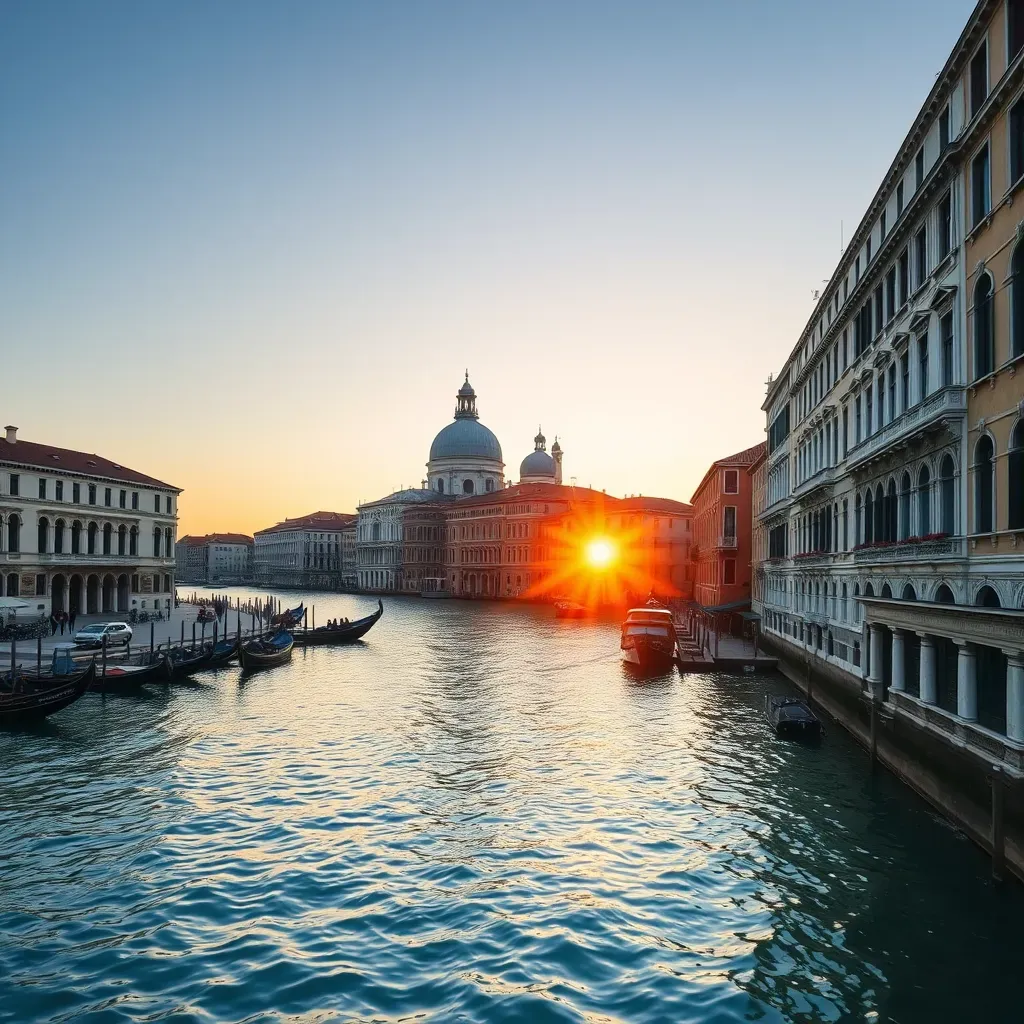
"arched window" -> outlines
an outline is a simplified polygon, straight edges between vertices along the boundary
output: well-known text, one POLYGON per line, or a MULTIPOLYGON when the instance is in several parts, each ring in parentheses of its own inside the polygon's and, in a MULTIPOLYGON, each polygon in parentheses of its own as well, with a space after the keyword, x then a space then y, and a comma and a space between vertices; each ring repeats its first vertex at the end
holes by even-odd
POLYGON ((979 440, 975 448, 974 480, 975 502, 975 533, 990 533, 994 531, 993 510, 993 464, 994 450, 991 438, 984 434, 979 440))
POLYGON ((98 533, 98 528, 96 522, 90 522, 87 529, 87 554, 96 554, 96 544, 98 533))
POLYGON ((864 534, 863 543, 871 543, 874 539, 874 504, 871 490, 870 488, 866 491, 864 503, 864 534))
POLYGON ((879 541, 887 540, 888 521, 887 508, 884 492, 881 483, 876 486, 875 497, 874 515, 875 519, 875 539, 879 541))
POLYGON ((862 532, 861 498, 859 493, 855 496, 854 511, 854 542, 855 546, 861 543, 864 538, 862 532))
POLYGON ((105 523, 102 530, 103 544, 103 555, 110 555, 112 552, 112 527, 110 523, 105 523))
MULTIPOLYGON (((1011 435, 1008 457, 1008 524, 1010 529, 1024 529, 1024 420, 1019 420, 1011 435)), ((1024 293, 1022 293, 1020 305, 1024 306, 1024 293)), ((1018 252, 1024 251, 1024 246, 1018 246, 1018 252)), ((1024 276, 1020 282, 1024 290, 1024 276)))
POLYGON ((892 595, 891 589, 888 583, 883 585, 880 595, 881 598, 886 599, 891 599, 892 595))
POLYGON ((47 517, 41 517, 38 521, 38 551, 45 554, 49 549, 48 543, 49 539, 49 523, 47 517))
POLYGON ((994 368, 994 329, 992 281, 988 274, 984 274, 979 278, 974 291, 974 366, 976 379, 991 373, 994 368))
POLYGON ((444 493, 444 482, 442 478, 438 478, 436 484, 437 482, 437 489, 439 493, 444 493))
POLYGON ((889 480, 886 502, 886 540, 891 541, 896 541, 898 537, 898 502, 897 497, 896 484, 894 479, 889 480))
POLYGON ((156 527, 153 532, 153 553, 154 557, 160 557, 161 553, 161 540, 162 534, 160 528, 156 527))
POLYGON ((910 510, 911 486, 911 478, 909 472, 905 471, 901 479, 899 519, 899 539, 905 540, 911 535, 910 510))
POLYGON ((166 557, 170 557, 173 553, 172 534, 172 528, 166 527, 164 533, 165 533, 164 540, 164 549, 166 557))
POLYGON ((466 495, 472 495, 474 492, 474 483, 472 479, 465 479, 463 482, 463 493, 466 495))
POLYGON ((976 606, 991 608, 1001 608, 1001 603, 997 594, 991 586, 985 585, 979 591, 975 602, 976 606))
POLYGON ((943 583, 938 589, 935 596, 935 603, 951 604, 955 603, 954 595, 949 586, 943 583))
POLYGON ((129 532, 129 556, 138 556, 138 529, 134 525, 129 532))
POLYGON ((858 600, 859 596, 859 584, 855 584, 853 590, 853 612, 854 621, 859 621, 861 614, 861 607, 858 600))
POLYGON ((930 472, 927 465, 923 465, 919 473, 918 484, 917 535, 922 537, 931 533, 930 490, 930 472))
POLYGON ((1011 261, 1011 324, 1010 335, 1011 355, 1015 357, 1024 354, 1024 246, 1017 245, 1011 261))
POLYGON ((72 522, 71 533, 71 554, 79 554, 81 546, 81 531, 82 529, 81 522, 76 520, 72 522))
POLYGON ((917 596, 914 587, 908 582, 904 587, 902 593, 902 600, 907 601, 917 601, 917 596))
POLYGON ((118 555, 123 557, 126 553, 127 528, 122 524, 118 529, 118 555))
POLYGON ((842 603, 842 609, 841 616, 844 621, 846 621, 848 617, 848 599, 847 584, 843 582, 841 591, 842 603))
POLYGON ((54 531, 54 540, 53 547, 54 553, 60 554, 64 553, 64 533, 67 525, 63 519, 59 519, 55 522, 54 531))
MULTIPOLYGON (((16 514, 11 514, 8 519, 8 551, 12 553, 20 552, 20 538, 21 522, 20 517, 16 514)), ((17 589, 13 594, 8 589, 8 596, 17 596, 17 589)))
POLYGON ((955 478, 953 458, 947 454, 943 459, 940 466, 940 492, 941 532, 951 534, 955 533, 955 478))
POLYGON ((485 485, 485 490, 488 492, 494 492, 494 483, 493 479, 487 478, 485 485))

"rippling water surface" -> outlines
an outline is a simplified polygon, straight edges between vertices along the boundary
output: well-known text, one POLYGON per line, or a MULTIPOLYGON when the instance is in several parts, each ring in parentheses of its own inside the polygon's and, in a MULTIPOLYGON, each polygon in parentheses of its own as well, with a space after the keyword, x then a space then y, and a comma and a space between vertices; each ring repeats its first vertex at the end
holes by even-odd
MULTIPOLYGON (((616 623, 558 622, 547 610, 411 600, 389 601, 383 620, 358 647, 297 651, 291 666, 242 679, 234 668, 203 676, 197 684, 126 697, 90 695, 42 728, 0 734, 0 1019, 18 1021, 628 1021, 632 1022, 1021 1020, 1017 983, 1024 904, 1017 886, 991 887, 986 859, 889 776, 870 777, 864 754, 834 728, 818 750, 779 743, 767 734, 760 712, 765 689, 785 690, 782 679, 687 676, 636 685, 619 666, 616 623)), ((370 601, 316 594, 317 616, 365 614, 370 601)))

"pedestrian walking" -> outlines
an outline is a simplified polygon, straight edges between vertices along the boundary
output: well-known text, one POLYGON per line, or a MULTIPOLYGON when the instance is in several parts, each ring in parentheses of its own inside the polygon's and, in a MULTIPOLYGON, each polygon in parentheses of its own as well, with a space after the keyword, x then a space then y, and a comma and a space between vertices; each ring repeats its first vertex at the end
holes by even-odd
POLYGON ((69 631, 73 631, 74 629, 77 612, 74 608, 72 610, 69 617, 69 631))
POLYGON ((57 630, 57 617, 55 613, 51 613, 50 619, 51 635, 55 635, 57 630))

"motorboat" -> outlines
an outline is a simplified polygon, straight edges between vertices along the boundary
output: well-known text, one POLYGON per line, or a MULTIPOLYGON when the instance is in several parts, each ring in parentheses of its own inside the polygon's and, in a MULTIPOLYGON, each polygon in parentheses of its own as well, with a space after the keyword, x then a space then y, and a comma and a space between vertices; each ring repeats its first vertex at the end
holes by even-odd
POLYGON ((676 654, 677 636, 671 611, 662 607, 644 606, 629 609, 622 624, 620 644, 624 660, 630 666, 644 675, 655 675, 667 673, 673 667, 676 654))
POLYGON ((823 731, 820 720, 815 716, 806 702, 798 698, 767 695, 765 699, 765 713, 771 727, 779 738, 811 741, 819 739, 823 731))

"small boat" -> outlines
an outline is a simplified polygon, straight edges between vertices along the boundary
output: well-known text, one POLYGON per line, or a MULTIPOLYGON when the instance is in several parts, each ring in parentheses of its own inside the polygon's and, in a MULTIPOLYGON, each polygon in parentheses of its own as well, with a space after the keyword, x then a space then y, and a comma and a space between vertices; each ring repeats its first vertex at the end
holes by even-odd
POLYGON ((554 604, 556 618, 585 618, 588 614, 588 609, 584 606, 575 602, 569 601, 559 601, 554 604))
POLYGON ((205 667, 211 668, 224 666, 238 655, 238 638, 231 640, 222 640, 213 645, 210 659, 205 667))
POLYGON ((243 669, 248 671, 279 666, 290 660, 295 641, 289 632, 283 630, 269 637, 255 638, 245 642, 239 647, 239 659, 243 669))
POLYGON ((332 645, 350 643, 359 639, 369 631, 381 617, 383 612, 383 604, 379 598, 377 610, 370 615, 352 622, 342 623, 337 626, 324 626, 311 630, 295 630, 294 641, 297 646, 332 645))
POLYGON ((212 649, 208 646, 196 650, 191 648, 175 648, 168 652, 166 657, 169 668, 169 681, 176 681, 184 679, 208 666, 213 655, 212 649))
POLYGON ((99 669, 92 689, 100 691, 115 691, 132 690, 146 683, 165 683, 171 680, 171 668, 167 658, 161 655, 148 664, 139 665, 108 663, 105 674, 99 669))
POLYGON ((39 676, 37 681, 27 680, 14 671, 12 681, 0 687, 0 724, 18 724, 42 719, 67 707, 83 696, 93 683, 96 670, 94 661, 90 661, 84 669, 72 675, 52 676, 45 680, 39 676))
POLYGON ((765 695, 765 714, 777 737, 787 739, 810 740, 818 740, 823 732, 821 722, 802 699, 765 695))
POLYGON ((645 606, 629 609, 622 625, 620 645, 625 663, 645 675, 655 675, 667 673, 673 667, 676 651, 677 637, 671 612, 665 608, 645 606))
POLYGON ((304 604, 301 604, 293 609, 286 610, 277 615, 273 616, 270 620, 269 625, 289 629, 301 623, 305 614, 304 604))

